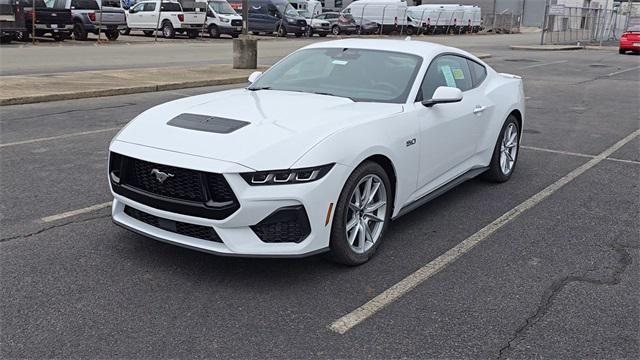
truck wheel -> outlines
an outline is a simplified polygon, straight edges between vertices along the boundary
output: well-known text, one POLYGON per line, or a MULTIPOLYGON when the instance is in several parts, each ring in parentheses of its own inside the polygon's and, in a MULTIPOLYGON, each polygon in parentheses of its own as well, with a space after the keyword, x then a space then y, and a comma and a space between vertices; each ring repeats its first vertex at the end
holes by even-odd
MULTIPOLYGON (((88 36, 88 32, 86 30, 84 26, 81 22, 75 22, 74 24, 73 31, 73 35, 75 40, 79 41, 83 41, 87 40, 88 36)), ((54 37, 55 39, 55 35, 54 33, 54 37)))
POLYGON ((29 41, 29 37, 30 33, 26 31, 20 31, 15 33, 14 38, 16 41, 23 42, 29 41))
POLYGON ((280 37, 285 37, 287 36, 287 32, 284 26, 280 26, 277 31, 277 36, 280 37))
POLYGON ((117 40, 120 34, 118 30, 107 30, 105 33, 106 36, 109 41, 113 41, 117 40))
POLYGON ((331 30, 331 33, 336 36, 338 36, 340 33, 340 29, 338 25, 334 25, 331 30))
POLYGON ((216 25, 210 25, 208 29, 209 36, 212 38, 218 38, 220 37, 220 33, 219 30, 216 25))
POLYGON ((131 29, 127 27, 128 28, 126 28, 122 30, 120 30, 120 34, 125 35, 129 35, 131 31, 131 29))
POLYGON ((68 36, 68 34, 64 33, 53 33, 52 35, 53 39, 57 42, 61 42, 65 40, 68 36))
POLYGON ((405 30, 405 34, 410 36, 414 34, 415 33, 415 29, 411 26, 407 26, 405 30))
POLYGON ((163 37, 166 38, 174 38, 175 36, 175 32, 174 28, 171 23, 172 22, 166 21, 162 24, 162 29, 163 37))

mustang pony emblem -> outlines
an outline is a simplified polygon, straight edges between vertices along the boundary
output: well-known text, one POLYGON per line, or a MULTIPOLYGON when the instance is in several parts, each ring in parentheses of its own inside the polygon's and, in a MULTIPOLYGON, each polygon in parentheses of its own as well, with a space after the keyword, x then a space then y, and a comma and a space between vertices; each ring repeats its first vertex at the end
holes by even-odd
POLYGON ((174 176, 174 174, 166 173, 155 168, 151 170, 151 174, 156 176, 156 179, 161 183, 162 183, 167 179, 174 176))

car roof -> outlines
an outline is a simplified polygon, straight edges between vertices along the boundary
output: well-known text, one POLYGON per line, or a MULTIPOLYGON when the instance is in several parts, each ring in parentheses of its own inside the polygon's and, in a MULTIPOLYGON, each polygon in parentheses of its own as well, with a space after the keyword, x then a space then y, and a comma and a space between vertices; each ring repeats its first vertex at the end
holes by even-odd
POLYGON ((432 58, 440 53, 449 52, 457 53, 471 57, 476 59, 476 57, 462 50, 434 43, 424 41, 404 40, 378 39, 344 39, 331 41, 315 43, 305 47, 302 49, 319 48, 351 48, 377 50, 401 52, 420 56, 426 59, 432 58))

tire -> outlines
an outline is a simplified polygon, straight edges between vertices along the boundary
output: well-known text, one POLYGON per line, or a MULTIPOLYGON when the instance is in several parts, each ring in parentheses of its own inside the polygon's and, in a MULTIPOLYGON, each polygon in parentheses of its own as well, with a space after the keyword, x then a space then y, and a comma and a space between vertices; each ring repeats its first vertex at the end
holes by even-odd
POLYGON ((626 50, 622 49, 619 49, 619 54, 626 54, 626 50))
POLYGON ((117 30, 107 30, 105 33, 106 36, 109 41, 113 41, 117 40, 120 34, 121 33, 117 30))
POLYGON ((65 33, 53 33, 52 36, 55 42, 61 42, 65 40, 69 35, 65 33))
POLYGON ((499 183, 508 181, 511 177, 517 164, 517 157, 519 153, 520 139, 521 130, 519 126, 517 118, 513 115, 509 115, 502 127, 495 146, 489 168, 486 172, 482 174, 482 178, 488 181, 499 183), (508 167, 508 171, 505 171, 505 167, 502 166, 503 162, 504 161, 512 164, 508 167), (508 151, 510 155, 504 154, 505 144, 508 151), (505 138, 511 134, 513 141, 505 138), (509 142, 512 146, 508 146, 509 142))
POLYGON ((341 31, 340 32, 340 27, 338 25, 334 25, 331 30, 331 33, 336 36, 340 35, 341 31))
POLYGON ((175 37, 175 30, 171 23, 172 22, 166 21, 162 23, 162 33, 164 38, 166 38, 171 39, 175 37))
POLYGON ((209 36, 212 38, 218 38, 220 37, 220 33, 219 30, 216 25, 210 25, 208 29, 209 36))
POLYGON ((88 33, 85 28, 83 24, 80 22, 75 22, 73 28, 73 35, 75 40, 80 41, 86 41, 88 37, 88 33))
POLYGON ((405 33, 406 35, 410 36, 415 34, 415 30, 412 26, 408 26, 407 28, 406 26, 405 33))
POLYGON ((198 37, 199 31, 197 30, 190 30, 186 32, 188 33, 187 34, 188 38, 193 39, 198 37))
POLYGON ((147 37, 152 37, 154 35, 154 31, 148 30, 143 30, 143 34, 147 37))
POLYGON ((333 261, 344 265, 355 266, 366 262, 373 256, 383 239, 384 233, 389 224, 392 211, 393 193, 388 175, 380 165, 371 161, 366 161, 357 167, 346 181, 337 203, 330 235, 330 250, 327 257, 333 261), (383 204, 372 210, 370 216, 360 214, 368 214, 362 210, 366 205, 356 212, 350 204, 356 198, 357 194, 361 194, 360 199, 364 195, 370 179, 374 189, 377 183, 378 187, 370 204, 383 204), (352 243, 349 239, 348 235, 353 236, 352 243), (372 220, 371 215, 375 216, 378 220, 372 220), (349 232, 346 226, 352 226, 349 232), (365 225, 369 231, 363 231, 365 225), (359 192, 355 193, 357 187, 359 192))
POLYGON ((285 37, 287 36, 287 32, 284 26, 280 26, 277 30, 277 36, 280 37, 285 37))
POLYGON ((120 34, 123 35, 130 35, 131 29, 129 28, 125 28, 127 29, 120 30, 120 34))
POLYGON ((26 31, 19 31, 21 32, 16 32, 16 34, 14 36, 15 40, 21 42, 28 42, 30 39, 30 32, 26 31))

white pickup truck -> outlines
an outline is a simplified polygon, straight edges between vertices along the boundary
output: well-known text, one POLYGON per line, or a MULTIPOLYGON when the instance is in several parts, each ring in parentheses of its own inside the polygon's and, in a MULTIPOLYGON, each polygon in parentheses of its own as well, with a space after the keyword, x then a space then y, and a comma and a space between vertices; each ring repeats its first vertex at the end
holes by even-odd
POLYGON ((185 33, 191 38, 197 37, 201 29, 204 27, 206 19, 206 4, 195 2, 191 2, 195 7, 188 9, 193 11, 184 11, 183 6, 178 1, 154 0, 143 0, 130 7, 126 14, 127 26, 127 33, 132 30, 142 30, 146 36, 153 36, 155 31, 161 30, 164 38, 174 38, 176 33, 181 34, 185 33))

